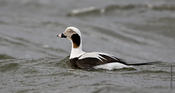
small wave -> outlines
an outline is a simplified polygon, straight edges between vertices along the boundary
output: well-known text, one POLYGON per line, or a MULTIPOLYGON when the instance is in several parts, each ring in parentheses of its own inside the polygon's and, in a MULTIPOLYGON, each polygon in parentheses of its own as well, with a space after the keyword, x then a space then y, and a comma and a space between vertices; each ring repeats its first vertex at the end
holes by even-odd
POLYGON ((73 10, 68 13, 67 16, 84 16, 84 15, 86 16, 92 14, 105 14, 105 13, 117 10, 128 10, 141 9, 146 9, 144 10, 149 9, 156 11, 164 11, 162 10, 167 11, 175 11, 175 5, 171 5, 163 4, 159 5, 145 4, 138 4, 140 5, 134 4, 122 5, 112 4, 114 5, 109 5, 103 8, 99 8, 91 6, 91 7, 76 9, 73 10))
POLYGON ((103 11, 102 10, 95 7, 87 7, 89 8, 75 9, 73 10, 66 15, 69 16, 79 16, 84 15, 95 14, 99 14, 103 11))
POLYGON ((70 64, 69 60, 69 56, 66 57, 58 62, 56 65, 64 68, 70 68, 70 66, 69 62, 70 64))
POLYGON ((0 20, 0 24, 3 25, 7 25, 9 23, 3 20, 0 20))
POLYGON ((134 72, 124 73, 127 74, 146 74, 150 73, 155 74, 170 74, 170 72, 162 70, 143 70, 134 72))
POLYGON ((19 68, 19 64, 17 63, 9 63, 7 64, 0 64, 0 72, 4 72, 13 70, 17 70, 19 68))
POLYGON ((4 54, 0 54, 0 60, 5 59, 14 59, 14 57, 4 54))
POLYGON ((49 0, 1 0, 0 2, 0 6, 2 4, 14 4, 27 5, 31 5, 38 6, 47 5, 51 3, 51 1, 49 0))

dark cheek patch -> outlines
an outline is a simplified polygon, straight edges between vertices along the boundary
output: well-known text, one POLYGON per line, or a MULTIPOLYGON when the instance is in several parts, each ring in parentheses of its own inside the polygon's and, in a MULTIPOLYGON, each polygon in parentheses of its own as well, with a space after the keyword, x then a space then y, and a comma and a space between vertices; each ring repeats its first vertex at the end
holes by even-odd
POLYGON ((73 42, 73 46, 74 48, 78 48, 80 46, 80 42, 81 40, 79 35, 77 34, 73 34, 71 37, 73 42))

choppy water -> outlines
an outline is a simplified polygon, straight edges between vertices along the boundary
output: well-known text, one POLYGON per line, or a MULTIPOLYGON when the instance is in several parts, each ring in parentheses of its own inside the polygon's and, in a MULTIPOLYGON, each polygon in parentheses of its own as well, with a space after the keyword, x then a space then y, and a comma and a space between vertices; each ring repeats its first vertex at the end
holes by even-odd
MULTIPOLYGON (((147 93, 174 93, 174 90, 170 90, 170 65, 175 65, 175 6, 175 0, 93 0, 64 0, 64 2, 59 0, 0 0, 0 93, 107 93, 105 92, 114 93, 138 93, 142 92, 147 93), (100 51, 109 53, 126 60, 128 62, 134 63, 135 62, 142 62, 159 61, 163 63, 154 65, 137 67, 136 70, 124 69, 112 71, 95 71, 73 70, 71 69, 65 64, 69 56, 71 45, 69 41, 57 38, 55 34, 63 32, 66 27, 71 25, 77 27, 81 30, 83 37, 83 48, 87 51, 100 51), (89 8, 93 9, 84 12, 83 10, 89 9, 89 8)), ((173 72, 174 77, 173 78, 175 81, 175 73, 173 72)), ((173 82, 173 88, 175 88, 174 80, 173 82)))

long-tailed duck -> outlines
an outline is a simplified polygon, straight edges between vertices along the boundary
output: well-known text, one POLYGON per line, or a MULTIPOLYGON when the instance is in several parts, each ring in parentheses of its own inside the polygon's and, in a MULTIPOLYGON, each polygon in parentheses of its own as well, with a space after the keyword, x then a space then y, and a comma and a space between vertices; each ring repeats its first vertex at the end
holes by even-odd
POLYGON ((57 35, 57 37, 64 38, 66 38, 70 40, 72 44, 72 48, 70 56, 70 61, 71 67, 75 68, 84 69, 105 69, 109 70, 125 68, 132 68, 133 66, 144 65, 151 64, 149 63, 141 63, 129 64, 118 58, 112 55, 106 53, 96 52, 86 52, 82 50, 82 44, 81 33, 79 29, 75 27, 67 27, 65 31, 62 33, 57 35))

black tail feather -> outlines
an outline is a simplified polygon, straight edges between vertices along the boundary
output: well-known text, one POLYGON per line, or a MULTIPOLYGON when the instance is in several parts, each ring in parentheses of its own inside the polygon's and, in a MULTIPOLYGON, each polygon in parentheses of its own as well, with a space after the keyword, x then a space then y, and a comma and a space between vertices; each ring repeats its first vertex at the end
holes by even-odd
POLYGON ((147 65, 151 65, 161 63, 157 61, 153 62, 149 62, 141 63, 135 63, 127 64, 125 65, 136 66, 147 65))

